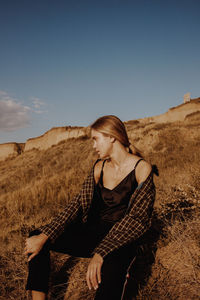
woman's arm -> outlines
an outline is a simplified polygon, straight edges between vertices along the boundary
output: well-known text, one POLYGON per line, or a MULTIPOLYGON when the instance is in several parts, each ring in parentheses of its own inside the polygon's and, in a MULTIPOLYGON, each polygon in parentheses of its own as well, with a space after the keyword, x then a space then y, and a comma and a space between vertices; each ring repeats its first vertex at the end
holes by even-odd
POLYGON ((68 222, 68 224, 72 222, 76 217, 80 211, 81 209, 80 197, 81 197, 80 193, 74 197, 70 203, 66 206, 64 210, 59 213, 50 223, 40 227, 37 229, 39 230, 44 234, 52 241, 53 241, 63 232, 66 225, 68 222))
POLYGON ((80 198, 80 194, 79 194, 74 197, 74 198, 66 208, 56 217, 52 220, 52 222, 37 229, 41 232, 39 235, 34 235, 26 239, 25 246, 25 255, 30 254, 28 258, 28 262, 29 261, 37 255, 43 247, 47 240, 49 239, 52 241, 58 237, 62 232, 64 229, 66 223, 70 223, 70 221, 74 219, 78 213, 80 209, 80 204, 79 200, 80 198))
POLYGON ((94 174, 93 174, 96 161, 94 165, 91 169, 88 175, 82 185, 82 187, 79 193, 75 195, 75 196, 65 208, 65 209, 58 214, 50 223, 40 227, 37 229, 39 230, 44 234, 52 241, 53 241, 63 232, 66 225, 67 224, 71 223, 74 219, 80 215, 82 215, 84 210, 86 210, 88 206, 89 200, 93 192, 94 182, 94 174))
POLYGON ((92 192, 93 178, 93 167, 83 184, 81 190, 72 200, 66 207, 63 211, 58 214, 49 224, 40 227, 37 229, 41 232, 39 235, 35 235, 26 239, 25 254, 30 254, 28 261, 29 261, 40 252, 46 241, 49 239, 52 241, 56 239, 64 230, 66 224, 74 220, 82 211, 83 206, 86 205, 85 201, 88 196, 88 191, 92 192), (81 200, 82 197, 82 202, 81 200))

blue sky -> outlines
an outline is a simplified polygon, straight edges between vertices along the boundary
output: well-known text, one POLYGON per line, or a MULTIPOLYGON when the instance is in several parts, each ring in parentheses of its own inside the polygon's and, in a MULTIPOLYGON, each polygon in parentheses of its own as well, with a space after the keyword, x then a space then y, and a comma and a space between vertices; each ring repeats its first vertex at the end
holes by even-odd
POLYGON ((192 98, 200 97, 200 20, 199 16, 200 0, 114 0, 90 0, 47 0, 0 0, 0 35, 1 39, 0 54, 0 143, 11 142, 24 142, 29 138, 41 135, 52 127, 63 126, 87 126, 98 117, 107 114, 115 114, 124 121, 156 115, 166 112, 171 107, 181 104, 185 93, 190 92, 192 98))

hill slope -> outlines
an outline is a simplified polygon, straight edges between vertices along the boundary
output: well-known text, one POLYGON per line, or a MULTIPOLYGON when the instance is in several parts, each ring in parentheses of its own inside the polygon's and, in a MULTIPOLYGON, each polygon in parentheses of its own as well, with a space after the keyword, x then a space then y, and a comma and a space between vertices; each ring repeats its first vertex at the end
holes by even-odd
MULTIPOLYGON (((200 192, 199 184, 200 176, 200 153, 199 149, 200 143, 200 120, 195 114, 189 116, 184 122, 162 123, 164 124, 132 122, 126 123, 131 142, 143 150, 144 155, 147 160, 157 165, 161 175, 155 178, 157 193, 155 206, 156 218, 155 227, 160 230, 158 224, 162 223, 162 229, 160 238, 157 243, 156 259, 152 266, 152 273, 148 282, 144 288, 140 288, 137 299, 197 299, 198 275, 192 276, 199 273, 199 235, 195 229, 200 227, 198 217, 200 192), (183 262, 177 254, 184 249, 184 262, 189 266, 186 273, 183 262), (194 254, 188 253, 188 236, 194 254), (166 261, 166 257, 171 257, 171 261, 166 261), (181 270, 187 274, 180 276, 181 270), (173 263, 176 262, 176 269, 173 263)), ((13 299, 24 300, 28 298, 23 292, 27 271, 23 254, 24 240, 33 225, 37 227, 47 222, 71 200, 78 191, 89 169, 97 157, 92 150, 91 140, 86 136, 74 139, 66 140, 45 150, 34 149, 23 153, 16 157, 0 162, 0 210, 1 214, 0 223, 0 254, 1 273, 0 278, 1 284, 0 291, 1 299, 13 299)), ((80 299, 83 293, 85 299, 92 299, 92 295, 88 293, 84 280, 83 266, 87 263, 81 261, 72 274, 67 291, 67 300, 80 299), (80 276, 81 285, 76 286, 77 276, 80 276)), ((51 299, 58 299, 53 292, 54 283, 52 280, 51 289, 51 299)), ((64 263, 67 259, 65 255, 60 261, 64 263)), ((56 263, 58 269, 59 263, 56 263)))
POLYGON ((151 122, 162 123, 169 122, 184 121, 187 117, 189 115, 195 112, 200 112, 200 98, 195 98, 197 99, 191 99, 190 101, 177 106, 169 109, 166 113, 156 116, 141 119, 138 120, 145 123, 147 122, 151 122))
MULTIPOLYGON (((85 127, 76 127, 67 126, 61 127, 53 128, 46 132, 42 135, 38 137, 28 139, 25 144, 15 143, 16 142, 10 143, 0 144, 0 160, 4 160, 5 158, 19 155, 23 152, 35 149, 43 150, 47 149, 53 145, 57 144, 61 141, 73 138, 83 137, 89 135, 89 128, 85 127)), ((132 124, 140 124, 141 127, 145 125, 151 125, 151 123, 167 123, 172 122, 183 121, 189 118, 191 114, 196 114, 196 118, 200 118, 200 98, 195 99, 191 99, 191 101, 172 108, 167 112, 158 116, 151 117, 132 121, 125 122, 128 126, 132 124)))

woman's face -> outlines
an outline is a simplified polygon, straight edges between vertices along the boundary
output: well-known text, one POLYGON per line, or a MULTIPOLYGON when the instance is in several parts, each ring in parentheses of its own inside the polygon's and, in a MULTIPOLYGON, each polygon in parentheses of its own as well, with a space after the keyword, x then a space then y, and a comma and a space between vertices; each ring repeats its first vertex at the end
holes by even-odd
POLYGON ((92 129, 91 132, 91 136, 93 140, 93 147, 101 159, 107 158, 110 155, 113 143, 112 142, 113 138, 104 134, 101 133, 94 129, 92 129))

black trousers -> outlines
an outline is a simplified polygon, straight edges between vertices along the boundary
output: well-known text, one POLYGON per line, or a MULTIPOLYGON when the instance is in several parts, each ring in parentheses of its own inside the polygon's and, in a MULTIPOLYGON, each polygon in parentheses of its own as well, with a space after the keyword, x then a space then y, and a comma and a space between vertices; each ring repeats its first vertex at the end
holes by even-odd
MULTIPOLYGON (((39 254, 34 257, 29 263, 29 271, 26 288, 28 290, 32 290, 41 291, 47 293, 48 291, 48 286, 50 271, 50 250, 68 254, 77 257, 92 257, 92 252, 107 233, 111 227, 110 224, 106 224, 98 226, 91 226, 81 223, 75 223, 77 224, 72 224, 66 228, 64 232, 56 239, 54 243, 46 242, 39 254)), ((101 271, 101 282, 96 292, 95 300, 120 300, 122 293, 128 267, 135 256, 135 244, 130 244, 113 251, 104 258, 104 260, 101 271)), ((36 230, 30 233, 30 236, 36 235, 40 233, 40 231, 36 230)))

